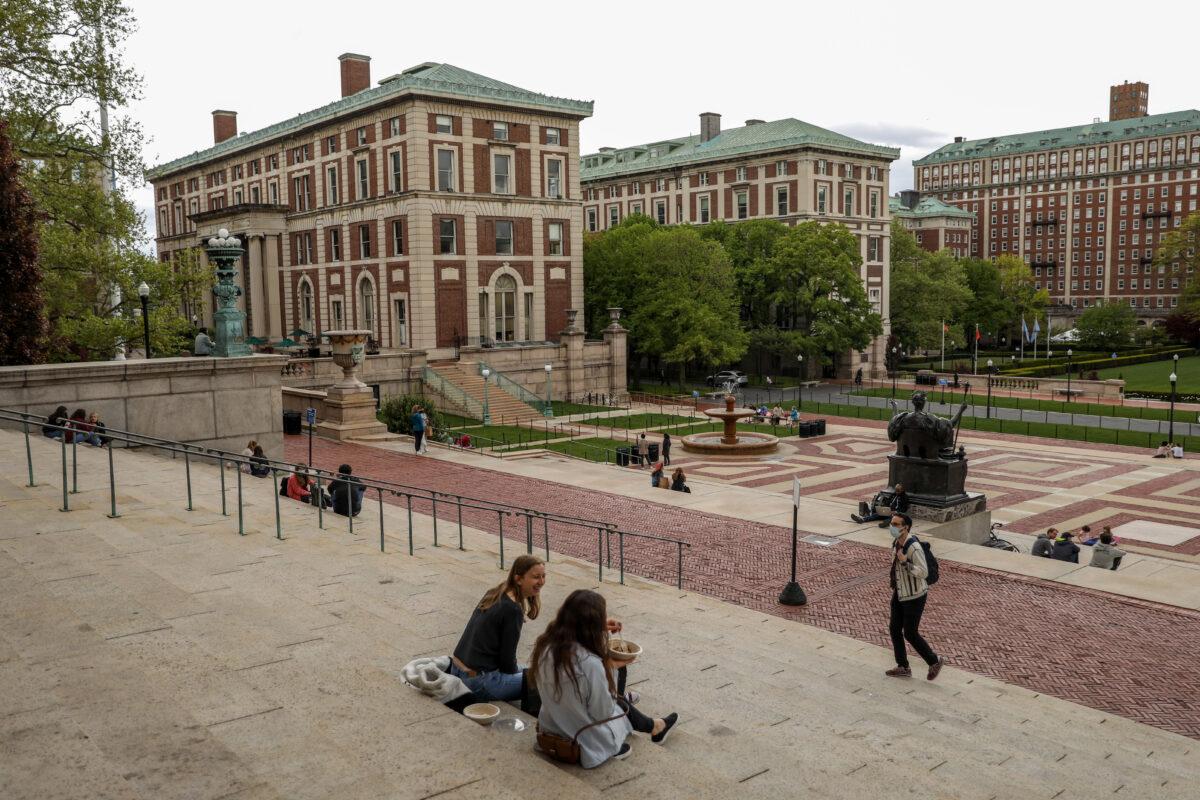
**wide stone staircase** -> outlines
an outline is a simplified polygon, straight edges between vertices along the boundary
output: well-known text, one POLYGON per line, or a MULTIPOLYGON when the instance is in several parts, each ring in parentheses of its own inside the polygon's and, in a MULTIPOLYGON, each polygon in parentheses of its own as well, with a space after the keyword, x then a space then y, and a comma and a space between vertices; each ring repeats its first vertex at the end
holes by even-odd
MULTIPOLYGON (((489 413, 493 424, 514 424, 544 418, 541 408, 535 408, 499 386, 494 376, 489 379, 487 395, 489 413)), ((461 391, 474 401, 471 406, 481 409, 484 401, 484 379, 479 373, 479 365, 471 362, 448 361, 431 363, 429 367, 444 380, 461 391)), ((446 398, 449 402, 453 403, 453 398, 446 398)))
MULTIPOLYGON (((2 798, 185 798, 192 800, 335 798, 762 798, 1193 798, 1200 781, 1200 749, 1193 740, 948 667, 936 683, 882 677, 890 655, 882 648, 647 581, 604 582, 600 589, 646 654, 630 669, 630 683, 651 715, 679 711, 681 724, 664 747, 635 735, 631 758, 588 771, 554 764, 533 751, 534 732, 507 733, 480 727, 403 685, 397 674, 407 659, 452 651, 470 610, 484 590, 501 580, 495 536, 467 530, 463 549, 432 546, 430 519, 416 514, 416 554, 407 555, 405 508, 384 505, 385 552, 379 552, 380 510, 369 502, 350 533, 345 519, 328 515, 319 530, 316 509, 279 498, 282 539, 275 538, 275 488, 269 480, 243 479, 245 536, 238 536, 233 490, 222 516, 217 468, 192 462, 193 510, 189 512, 182 462, 143 453, 114 452, 118 518, 109 518, 108 452, 82 447, 77 454, 79 491, 61 512, 63 472, 58 444, 35 437, 30 444, 37 486, 29 489, 23 437, 0 430, 0 780, 2 798)), ((596 587, 595 566, 552 554, 542 613, 521 635, 521 659, 571 589, 596 587)))

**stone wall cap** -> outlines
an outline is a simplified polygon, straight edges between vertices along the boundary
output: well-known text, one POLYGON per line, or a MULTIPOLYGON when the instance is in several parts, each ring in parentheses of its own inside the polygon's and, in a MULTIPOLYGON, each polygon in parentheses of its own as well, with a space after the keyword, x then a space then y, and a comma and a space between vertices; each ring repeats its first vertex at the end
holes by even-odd
POLYGON ((70 362, 49 364, 6 366, 0 368, 0 384, 24 383, 41 380, 60 380, 66 373, 81 379, 134 379, 163 375, 167 376, 229 370, 260 369, 278 369, 290 359, 286 355, 263 354, 253 354, 249 356, 230 358, 200 357, 175 357, 138 360, 91 362, 70 362))

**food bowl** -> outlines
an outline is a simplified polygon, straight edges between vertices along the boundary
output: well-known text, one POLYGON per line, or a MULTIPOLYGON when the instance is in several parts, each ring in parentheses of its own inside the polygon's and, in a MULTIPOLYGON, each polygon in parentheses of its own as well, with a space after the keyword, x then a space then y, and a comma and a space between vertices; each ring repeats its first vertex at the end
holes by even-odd
POLYGON ((643 650, 641 646, 634 642, 627 640, 617 638, 609 639, 608 648, 609 657, 615 661, 631 661, 642 654, 643 650))
POLYGON ((463 711, 464 716, 481 725, 489 725, 500 715, 500 710, 498 706, 488 703, 475 703, 465 707, 463 711))

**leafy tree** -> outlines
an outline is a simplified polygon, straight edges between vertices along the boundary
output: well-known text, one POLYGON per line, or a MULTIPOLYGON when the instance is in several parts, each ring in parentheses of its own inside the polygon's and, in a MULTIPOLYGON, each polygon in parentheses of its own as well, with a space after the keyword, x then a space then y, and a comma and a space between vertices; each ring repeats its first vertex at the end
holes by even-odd
POLYGON ((45 340, 46 325, 38 260, 38 237, 36 213, 32 198, 20 181, 18 164, 14 157, 5 122, 0 119, 0 366, 41 363, 45 360, 45 340))
MULTIPOLYGON (((600 232, 587 234, 584 239, 585 307, 585 321, 590 334, 597 337, 608 324, 608 307, 620 307, 630 314, 634 307, 636 294, 646 266, 642 260, 645 241, 658 226, 650 217, 643 215, 629 215, 616 227, 600 232)), ((631 330, 630 343, 636 352, 636 336, 631 330)))
POLYGON ((972 293, 972 298, 965 311, 962 328, 967 346, 973 346, 975 325, 979 325, 981 331, 997 331, 1011 320, 1011 311, 1004 296, 998 266, 987 259, 966 259, 963 263, 967 284, 972 293))
POLYGON ((1180 226, 1171 230, 1163 237, 1155 256, 1156 265, 1167 267, 1173 274, 1185 273, 1189 278, 1189 282, 1194 281, 1200 273, 1200 213, 1193 213, 1184 219, 1180 226))
POLYGON ((891 332, 907 348, 938 348, 941 344, 944 323, 951 327, 945 338, 948 349, 959 346, 965 341, 960 323, 965 322, 965 314, 973 298, 962 263, 945 251, 933 253, 921 250, 910 233, 893 221, 890 285, 891 332))
POLYGON ((1127 304, 1114 302, 1085 309, 1076 322, 1075 327, 1079 334, 1081 348, 1105 351, 1130 346, 1137 326, 1136 314, 1127 304))
POLYGON ((1044 289, 1036 290, 1031 267, 1020 258, 1014 255, 1004 255, 997 260, 996 267, 999 274, 1000 292, 1009 315, 1002 325, 991 330, 1006 329, 1018 339, 1021 335, 1020 320, 1024 319, 1027 325, 1032 326, 1034 320, 1045 320, 1045 310, 1050 302, 1048 291, 1044 289))
POLYGON ((734 224, 716 221, 700 229, 701 236, 721 243, 733 267, 740 300, 742 318, 752 328, 769 325, 771 321, 771 305, 766 296, 766 288, 761 280, 766 262, 770 260, 776 242, 789 228, 777 220, 751 220, 734 224))

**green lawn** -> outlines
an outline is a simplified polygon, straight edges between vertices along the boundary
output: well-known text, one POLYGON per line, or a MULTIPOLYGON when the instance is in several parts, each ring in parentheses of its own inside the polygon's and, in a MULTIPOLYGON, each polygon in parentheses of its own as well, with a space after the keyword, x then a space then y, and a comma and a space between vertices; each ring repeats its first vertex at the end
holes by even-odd
MULTIPOLYGON (((1169 376, 1174 366, 1172 359, 1129 366, 1112 368, 1099 371, 1100 379, 1121 378, 1126 381, 1126 391, 1151 391, 1170 392, 1169 376)), ((1181 393, 1200 393, 1200 355, 1180 359, 1178 363, 1178 372, 1177 391, 1181 393)))
MULTIPOLYGON (((1124 406, 993 395, 991 402, 993 407, 1018 408, 1029 410, 1128 418, 1165 420, 1169 419, 1169 410, 1162 408, 1144 408, 1140 406, 1124 406)), ((982 389, 973 386, 968 402, 974 406, 985 406, 987 401, 986 377, 982 389)), ((859 390, 856 394, 878 397, 891 397, 891 388, 859 390)), ((962 389, 953 393, 948 386, 944 396, 946 402, 962 402, 962 389)), ((940 387, 929 387, 926 393, 933 400, 943 403, 943 393, 940 387)), ((897 390, 897 401, 908 399, 913 392, 907 390, 897 390)))
POLYGON ((589 413, 602 412, 612 410, 608 407, 599 405, 592 405, 561 401, 552 401, 552 409, 555 417, 565 416, 584 413, 589 413))
POLYGON ((687 425, 694 418, 686 416, 679 415, 648 413, 601 418, 591 418, 571 424, 590 425, 617 430, 627 430, 636 432, 674 425, 687 425))

